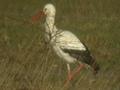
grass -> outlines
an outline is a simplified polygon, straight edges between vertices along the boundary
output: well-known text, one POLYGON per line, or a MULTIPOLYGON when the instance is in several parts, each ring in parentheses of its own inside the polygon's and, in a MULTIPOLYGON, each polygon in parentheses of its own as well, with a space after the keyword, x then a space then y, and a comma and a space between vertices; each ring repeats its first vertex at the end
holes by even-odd
MULTIPOLYGON (((74 0, 76 1, 70 0, 51 0, 52 3, 57 6, 56 25, 60 28, 68 30, 74 33, 79 37, 81 41, 85 43, 89 48, 99 64, 100 64, 101 69, 94 83, 90 83, 94 78, 90 70, 83 69, 80 74, 76 76, 76 77, 67 88, 63 88, 64 82, 66 78, 67 73, 66 64, 58 57, 56 55, 52 50, 50 46, 45 44, 43 39, 44 34, 43 23, 40 22, 34 25, 29 24, 24 21, 29 21, 34 14, 38 11, 43 8, 44 5, 51 1, 45 0, 17 0, 19 1, 13 0, 5 0, 0 2, 0 89, 3 90, 120 90, 120 56, 119 58, 120 50, 120 34, 119 36, 120 30, 120 10, 119 5, 120 1, 114 0, 99 0, 101 1, 94 0, 88 1, 90 0, 74 0)), ((72 65, 73 68, 77 65, 72 65)))

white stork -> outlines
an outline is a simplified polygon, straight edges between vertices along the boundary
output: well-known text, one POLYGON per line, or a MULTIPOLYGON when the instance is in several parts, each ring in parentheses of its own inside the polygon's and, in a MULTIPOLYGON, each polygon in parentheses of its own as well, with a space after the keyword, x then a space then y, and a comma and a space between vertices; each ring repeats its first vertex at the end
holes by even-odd
POLYGON ((55 25, 55 18, 56 10, 53 4, 47 4, 43 7, 45 8, 38 14, 40 15, 36 15, 31 19, 34 21, 43 15, 47 16, 46 17, 45 26, 45 33, 46 31, 45 35, 48 42, 49 41, 53 48, 53 49, 59 57, 66 61, 67 65, 68 73, 68 77, 67 82, 69 82, 74 76, 76 74, 85 66, 87 65, 90 66, 95 74, 98 72, 99 68, 98 64, 96 62, 92 56, 91 55, 87 47, 75 36, 72 32, 65 30, 58 29, 55 25), (79 67, 72 72, 71 73, 70 63, 74 63, 77 62, 79 63, 79 67))

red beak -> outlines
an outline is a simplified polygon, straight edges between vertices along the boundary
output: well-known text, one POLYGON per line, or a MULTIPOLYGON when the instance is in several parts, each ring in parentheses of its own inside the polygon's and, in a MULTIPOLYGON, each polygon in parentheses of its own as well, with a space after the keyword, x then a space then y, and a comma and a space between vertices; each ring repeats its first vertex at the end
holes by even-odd
POLYGON ((33 16, 32 17, 32 23, 34 23, 41 19, 44 15, 45 17, 45 14, 42 10, 38 12, 38 13, 33 16))

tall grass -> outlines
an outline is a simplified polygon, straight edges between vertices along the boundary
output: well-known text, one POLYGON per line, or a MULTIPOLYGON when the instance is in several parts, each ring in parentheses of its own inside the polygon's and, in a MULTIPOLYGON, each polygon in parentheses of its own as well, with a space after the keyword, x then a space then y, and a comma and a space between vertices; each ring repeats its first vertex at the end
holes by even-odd
MULTIPOLYGON (((120 34, 119 36, 120 30, 120 16, 119 1, 111 0, 103 0, 99 1, 95 0, 74 0, 76 1, 70 0, 50 0, 52 1, 44 0, 17 0, 19 1, 13 0, 5 0, 0 2, 0 90, 120 90, 120 56, 119 58, 120 50, 120 34), (43 23, 39 21, 36 25, 32 25, 26 22, 31 19, 31 16, 42 8, 47 2, 52 2, 57 8, 56 25, 60 28, 64 29, 69 30, 77 35, 80 40, 86 44, 97 61, 100 65, 101 69, 96 79, 92 74, 90 70, 84 69, 77 75, 67 88, 63 87, 66 77, 67 73, 66 65, 64 61, 59 58, 53 51, 49 45, 44 43, 44 34, 43 23), (95 79, 95 82, 91 82, 94 80, 95 79)), ((78 65, 70 65, 74 67, 78 65)))

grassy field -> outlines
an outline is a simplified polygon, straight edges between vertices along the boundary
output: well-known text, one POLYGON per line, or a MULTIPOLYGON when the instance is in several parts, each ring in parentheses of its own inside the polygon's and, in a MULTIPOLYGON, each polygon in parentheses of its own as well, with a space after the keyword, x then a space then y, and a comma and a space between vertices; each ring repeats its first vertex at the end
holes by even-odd
MULTIPOLYGON (((120 90, 120 33, 120 0, 0 0, 0 90, 120 90), (88 46, 92 53, 95 58, 100 65, 101 69, 94 83, 90 83, 94 78, 90 70, 84 69, 76 77, 67 88, 63 88, 67 73, 66 64, 52 51, 50 46, 45 44, 43 36, 44 36, 43 22, 39 22, 33 25, 27 23, 31 20, 31 16, 41 9, 42 9, 44 5, 50 1, 56 6, 57 10, 56 20, 56 24, 59 28, 69 30, 77 35, 83 43, 84 43, 88 46)), ((72 65, 73 68, 77 65, 72 65)))

